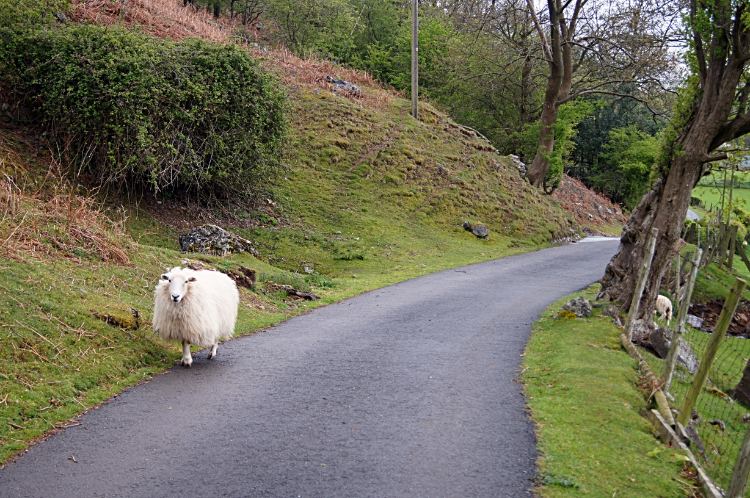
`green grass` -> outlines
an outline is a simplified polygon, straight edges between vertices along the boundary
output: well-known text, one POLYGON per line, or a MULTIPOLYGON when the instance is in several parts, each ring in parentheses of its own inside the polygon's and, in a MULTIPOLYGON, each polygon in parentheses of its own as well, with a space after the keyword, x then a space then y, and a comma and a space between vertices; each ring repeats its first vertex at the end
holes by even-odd
POLYGON ((691 486, 676 480, 684 464, 683 455, 663 445, 655 436, 654 429, 642 415, 648 408, 647 393, 638 387, 641 383, 637 370, 637 363, 619 344, 620 329, 595 308, 592 318, 572 320, 553 318, 564 302, 581 294, 592 300, 598 288, 596 284, 584 292, 568 296, 552 305, 535 324, 524 358, 522 379, 532 418, 535 422, 539 450, 537 492, 541 497, 675 497, 690 496, 691 486))
MULTIPOLYGON (((743 416, 750 412, 750 408, 737 402, 730 402, 727 396, 740 380, 750 352, 750 345, 747 339, 725 337, 709 373, 709 380, 700 396, 695 410, 703 420, 697 427, 705 451, 701 451, 695 444, 690 447, 713 481, 726 490, 744 436, 748 429, 747 423, 743 421, 743 416), (718 425, 712 425, 707 422, 720 420, 724 423, 725 431, 718 425)), ((693 378, 684 367, 678 365, 670 391, 674 399, 670 406, 679 410, 693 378)), ((698 359, 702 359, 710 334, 695 330, 688 326, 688 330, 683 336, 691 345, 698 359)), ((664 371, 664 361, 645 351, 641 352, 657 376, 664 371)))
MULTIPOLYGON (((722 207, 722 188, 718 187, 698 186, 693 189, 692 195, 701 199, 708 210, 712 207, 716 212, 722 207)), ((750 200, 750 189, 740 188, 735 188, 732 193, 733 205, 737 205, 747 210, 750 200)), ((724 194, 724 206, 729 203, 730 190, 728 187, 724 194)))
POLYGON ((262 257, 287 270, 300 272, 305 265, 322 274, 340 277, 373 275, 387 283, 414 273, 415 268, 424 273, 461 264, 495 258, 546 245, 550 241, 570 236, 581 228, 554 200, 529 186, 506 157, 498 156, 485 141, 465 134, 446 116, 424 103, 420 122, 409 115, 409 102, 397 98, 382 111, 369 110, 333 94, 302 89, 291 96, 293 124, 286 159, 289 168, 284 179, 275 186, 272 195, 279 223, 265 223, 254 229, 238 230, 239 234, 259 243, 262 257), (484 223, 490 230, 489 240, 478 239, 460 226, 465 220, 484 223))

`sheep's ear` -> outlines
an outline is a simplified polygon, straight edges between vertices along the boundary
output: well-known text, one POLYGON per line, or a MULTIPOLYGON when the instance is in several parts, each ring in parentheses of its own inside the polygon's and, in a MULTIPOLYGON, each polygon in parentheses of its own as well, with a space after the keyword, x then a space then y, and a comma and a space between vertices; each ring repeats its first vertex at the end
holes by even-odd
POLYGON ((169 275, 165 273, 166 274, 162 274, 161 277, 162 280, 168 280, 170 279, 169 275))
POLYGON ((187 282, 195 282, 197 280, 196 277, 189 277, 187 280, 187 282))

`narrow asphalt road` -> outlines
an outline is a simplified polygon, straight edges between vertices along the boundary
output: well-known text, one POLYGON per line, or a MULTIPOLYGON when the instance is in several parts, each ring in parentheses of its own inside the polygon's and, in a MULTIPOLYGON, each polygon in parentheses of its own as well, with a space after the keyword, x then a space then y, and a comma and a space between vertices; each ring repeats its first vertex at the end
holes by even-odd
POLYGON ((216 360, 206 361, 207 350, 197 354, 192 370, 179 367, 127 392, 82 417, 82 423, 31 448, 23 457, 0 471, 0 497, 149 497, 199 496, 222 497, 530 497, 536 456, 533 425, 526 414, 520 385, 515 380, 533 321, 550 303, 599 279, 619 241, 590 238, 582 242, 436 273, 358 296, 293 319, 258 334, 221 344, 216 360))

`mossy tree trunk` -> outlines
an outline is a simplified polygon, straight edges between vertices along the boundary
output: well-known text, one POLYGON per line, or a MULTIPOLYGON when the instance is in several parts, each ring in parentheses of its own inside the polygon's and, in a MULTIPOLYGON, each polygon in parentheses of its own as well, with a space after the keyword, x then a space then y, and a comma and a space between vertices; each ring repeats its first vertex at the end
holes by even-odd
POLYGON ((619 249, 606 268, 599 297, 619 301, 629 306, 648 234, 653 226, 659 229, 659 237, 651 270, 637 318, 651 317, 662 279, 672 262, 690 201, 691 192, 711 161, 726 159, 726 154, 714 152, 723 144, 750 132, 750 116, 747 112, 750 83, 744 75, 747 63, 750 58, 750 33, 743 17, 748 6, 746 2, 709 4, 703 5, 691 0, 688 26, 692 31, 694 56, 693 75, 681 94, 675 118, 669 128, 661 167, 662 176, 633 212, 622 233, 619 249))

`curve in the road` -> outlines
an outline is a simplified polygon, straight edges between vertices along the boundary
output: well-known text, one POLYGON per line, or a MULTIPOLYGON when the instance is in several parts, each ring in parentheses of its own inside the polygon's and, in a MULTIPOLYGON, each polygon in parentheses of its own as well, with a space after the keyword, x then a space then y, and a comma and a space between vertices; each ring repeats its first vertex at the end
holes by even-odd
POLYGON ((216 496, 239 497, 530 497, 536 457, 534 432, 516 376, 532 323, 548 304, 599 279, 618 242, 593 238, 573 244, 432 274, 358 296, 295 318, 260 333, 223 344, 215 361, 207 361, 205 351, 198 354, 192 369, 177 368, 119 396, 82 417, 82 424, 31 448, 26 455, 0 471, 0 497, 129 497, 216 496))

